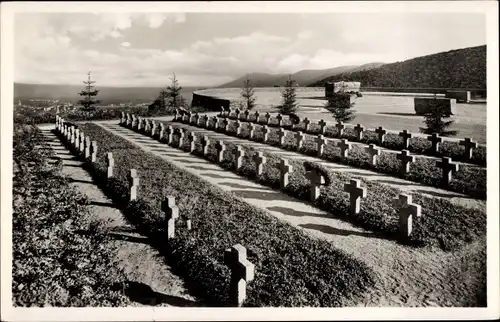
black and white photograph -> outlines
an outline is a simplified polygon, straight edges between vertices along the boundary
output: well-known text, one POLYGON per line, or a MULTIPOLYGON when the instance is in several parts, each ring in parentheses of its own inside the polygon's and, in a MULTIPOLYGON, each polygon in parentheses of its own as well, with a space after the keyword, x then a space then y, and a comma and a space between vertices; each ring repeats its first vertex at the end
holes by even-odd
POLYGON ((1 158, 1 287, 2 321, 169 320, 193 319, 240 320, 330 320, 406 318, 499 318, 498 121, 498 3, 494 1, 433 1, 161 2, 14 2, 1 3, 1 158))

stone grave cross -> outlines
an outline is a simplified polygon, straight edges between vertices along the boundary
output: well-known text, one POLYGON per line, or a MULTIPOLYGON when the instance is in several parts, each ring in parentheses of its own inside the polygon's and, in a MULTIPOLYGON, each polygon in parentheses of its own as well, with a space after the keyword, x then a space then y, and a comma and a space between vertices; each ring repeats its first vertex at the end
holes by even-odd
POLYGON ((217 158, 217 162, 220 163, 224 160, 224 153, 226 149, 226 147, 224 141, 219 140, 218 142, 217 140, 216 148, 218 152, 217 158))
POLYGON ((323 134, 324 136, 325 132, 327 123, 322 119, 318 122, 318 124, 320 127, 320 134, 323 134))
POLYGON ((313 202, 319 198, 320 194, 320 186, 324 184, 325 184, 325 180, 323 176, 315 169, 310 170, 312 171, 307 171, 306 174, 306 178, 309 179, 310 183, 310 200, 313 202))
POLYGON ((379 149, 373 144, 369 144, 369 146, 367 147, 365 147, 365 152, 369 154, 370 160, 371 165, 375 166, 377 163, 377 156, 381 155, 380 154, 380 149, 379 149))
POLYGON ((361 198, 366 198, 367 194, 366 188, 364 188, 360 187, 360 180, 357 180, 351 179, 349 184, 345 184, 344 187, 344 191, 350 194, 350 208, 351 214, 358 214, 360 211, 360 202, 361 198))
POLYGON ((263 171, 263 166, 266 162, 267 158, 264 156, 263 152, 257 151, 254 156, 254 160, 256 163, 256 172, 257 176, 258 176, 262 175, 263 171))
POLYGON ((405 194, 400 194, 398 199, 395 200, 395 204, 399 209, 399 231, 403 240, 411 235, 413 228, 413 216, 420 217, 421 215, 421 206, 416 204, 412 203, 412 196, 405 194))
POLYGON ((325 145, 326 145, 328 141, 322 134, 318 134, 317 139, 316 137, 317 149, 317 156, 321 158, 324 152, 325 145))
POLYGON ((166 228, 167 232, 167 240, 169 240, 175 237, 175 222, 179 217, 179 210, 175 203, 175 198, 172 196, 167 196, 162 203, 161 208, 164 213, 165 213, 167 226, 166 228))
POLYGON ((442 138, 435 133, 431 134, 433 135, 427 137, 427 140, 431 141, 432 146, 431 147, 431 152, 435 154, 439 152, 439 146, 442 141, 442 138))
POLYGON ((399 133, 399 137, 400 135, 403 139, 403 145, 404 149, 408 149, 409 145, 409 139, 412 138, 412 134, 406 130, 403 130, 403 131, 399 133))
POLYGON ((224 259, 224 263, 228 266, 231 271, 229 294, 229 306, 241 307, 246 297, 246 291, 247 283, 253 280, 255 275, 255 266, 247 258, 247 252, 245 247, 240 244, 236 244, 229 249, 225 249, 224 259))
POLYGON ((130 201, 133 201, 137 199, 137 191, 139 184, 139 177, 138 177, 136 169, 130 169, 129 175, 128 178, 129 187, 130 195, 130 201))
POLYGON ((397 160, 398 158, 401 162, 400 173, 403 175, 409 172, 410 167, 410 163, 414 162, 415 158, 414 156, 411 156, 409 151, 407 150, 402 150, 400 154, 397 155, 397 160))
POLYGON ((363 134, 364 128, 361 124, 357 124, 354 128, 354 129, 356 133, 356 139, 357 141, 361 141, 363 137, 363 134))
POLYGON ((456 173, 459 169, 459 164, 455 162, 452 162, 451 158, 447 157, 443 157, 441 161, 437 161, 436 164, 437 167, 442 169, 442 180, 441 182, 443 186, 447 187, 449 184, 452 178, 452 173, 456 173))
POLYGON ((245 157, 245 152, 242 146, 237 146, 236 155, 236 168, 237 170, 241 168, 243 159, 244 155, 245 157))
POLYGON ((477 142, 472 141, 471 138, 466 138, 463 140, 459 141, 459 144, 463 146, 464 146, 465 150, 464 151, 464 159, 466 160, 470 160, 472 157, 473 149, 476 148, 477 148, 477 142))
POLYGON ((286 188, 289 182, 289 175, 293 170, 293 166, 289 164, 289 160, 281 159, 279 166, 280 172, 280 185, 282 190, 286 188))
POLYGON ((114 160, 112 152, 108 152, 106 155, 107 171, 107 177, 108 179, 112 177, 113 177, 114 160))

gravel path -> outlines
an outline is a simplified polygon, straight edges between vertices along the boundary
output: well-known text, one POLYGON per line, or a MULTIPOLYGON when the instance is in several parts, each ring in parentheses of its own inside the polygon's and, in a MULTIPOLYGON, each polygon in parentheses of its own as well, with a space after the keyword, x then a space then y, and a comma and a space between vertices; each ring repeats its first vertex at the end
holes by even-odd
POLYGON ((363 261, 373 269, 381 282, 373 289, 365 294, 365 299, 359 303, 352 303, 351 306, 472 306, 477 305, 476 294, 479 288, 479 280, 483 273, 481 269, 474 268, 475 258, 471 261, 468 254, 479 254, 485 251, 485 240, 478 241, 455 253, 446 253, 438 249, 417 249, 401 245, 394 241, 386 239, 342 221, 331 217, 327 213, 277 191, 247 180, 231 172, 226 171, 206 160, 169 146, 120 126, 114 121, 96 123, 107 130, 135 144, 142 149, 166 160, 174 165, 242 198, 246 202, 266 210, 273 215, 304 231, 314 237, 328 240, 341 249, 363 261), (464 266, 462 258, 467 258, 464 266))
POLYGON ((76 159, 63 145, 55 135, 51 132, 51 128, 44 127, 42 130, 58 159, 62 160, 62 173, 71 180, 71 185, 90 199, 90 210, 96 217, 107 221, 110 234, 114 237, 112 242, 117 245, 116 259, 120 268, 124 270, 129 284, 126 293, 131 300, 134 306, 159 306, 163 307, 176 306, 202 306, 185 288, 182 280, 172 272, 171 268, 164 262, 164 258, 153 248, 148 243, 147 238, 135 232, 132 226, 127 225, 124 217, 117 206, 113 204, 93 182, 91 177, 82 167, 82 162, 76 159))

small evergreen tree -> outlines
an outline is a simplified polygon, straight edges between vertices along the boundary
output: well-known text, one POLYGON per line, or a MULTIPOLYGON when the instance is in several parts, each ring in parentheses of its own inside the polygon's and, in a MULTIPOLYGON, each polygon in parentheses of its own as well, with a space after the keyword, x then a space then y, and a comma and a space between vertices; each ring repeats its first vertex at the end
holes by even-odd
POLYGON ((149 105, 148 110, 149 114, 153 114, 159 111, 164 111, 166 110, 166 106, 167 92, 165 89, 162 89, 157 97, 153 102, 153 103, 149 105))
POLYGON ((434 95, 434 100, 430 103, 430 107, 428 112, 424 114, 424 122, 427 127, 420 128, 420 132, 426 134, 433 134, 435 133, 441 136, 453 136, 459 133, 456 131, 447 129, 455 122, 453 120, 445 121, 444 118, 449 118, 448 114, 443 106, 439 106, 436 95, 434 95))
POLYGON ((332 96, 328 97, 328 101, 324 107, 333 114, 333 116, 337 122, 349 122, 355 118, 353 107, 355 105, 351 101, 351 94, 347 90, 347 85, 343 83, 341 89, 337 93, 333 93, 332 96))
POLYGON ((172 80, 172 84, 168 86, 167 87, 166 92, 167 98, 167 102, 166 109, 169 111, 175 111, 175 109, 182 108, 186 106, 185 101, 181 94, 182 87, 178 84, 175 73, 174 72, 173 77, 174 78, 169 78, 172 80))
POLYGON ((290 74, 287 81, 286 80, 284 91, 283 90, 281 94, 282 96, 282 102, 281 106, 279 106, 280 113, 284 115, 288 115, 295 112, 298 106, 297 107, 296 96, 296 92, 295 81, 293 80, 292 79, 290 74))
POLYGON ((82 110, 86 112, 90 112, 95 110, 95 105, 101 102, 93 97, 96 97, 99 92, 93 85, 96 82, 91 80, 91 74, 90 70, 88 73, 88 77, 87 81, 82 82, 86 85, 85 89, 78 94, 83 97, 83 99, 77 102, 83 106, 82 110))
POLYGON ((243 88, 241 94, 246 104, 245 104, 247 109, 249 110, 253 109, 254 106, 255 108, 255 95, 253 86, 250 79, 247 77, 244 81, 243 88))

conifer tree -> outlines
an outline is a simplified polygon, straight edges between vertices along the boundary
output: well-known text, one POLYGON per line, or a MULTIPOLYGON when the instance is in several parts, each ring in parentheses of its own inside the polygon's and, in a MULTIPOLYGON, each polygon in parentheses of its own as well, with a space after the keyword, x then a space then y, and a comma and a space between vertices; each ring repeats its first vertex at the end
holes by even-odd
POLYGON ((327 102, 324 107, 333 114, 333 116, 337 122, 348 122, 354 119, 355 117, 353 109, 354 103, 351 102, 351 94, 347 90, 347 84, 342 84, 341 89, 336 93, 329 97, 327 102))
POLYGON ((84 98, 80 100, 77 102, 83 106, 82 110, 88 112, 94 111, 95 109, 95 105, 101 102, 95 98, 99 92, 93 85, 96 82, 91 80, 91 74, 90 70, 88 73, 88 77, 87 81, 82 82, 86 85, 85 89, 78 94, 84 98))
POLYGON ((280 113, 284 115, 288 115, 295 112, 298 106, 297 107, 296 96, 296 92, 295 81, 293 80, 292 79, 290 74, 285 84, 284 91, 281 93, 282 97, 282 102, 281 106, 279 106, 280 113))
POLYGON ((448 114, 443 107, 438 104, 436 95, 434 95, 434 99, 432 103, 431 101, 430 107, 428 112, 424 114, 424 122, 427 127, 420 128, 420 132, 426 134, 433 134, 435 133, 441 136, 453 136, 459 133, 458 131, 448 130, 450 126, 455 122, 453 120, 445 121, 444 118, 449 118, 448 114))
POLYGON ((176 109, 185 107, 185 101, 181 94, 182 87, 178 84, 175 73, 174 73, 172 78, 169 78, 172 80, 172 84, 168 86, 167 86, 166 90, 167 100, 167 104, 166 109, 170 111, 174 111, 176 109))
POLYGON ((243 88, 241 94, 245 102, 246 108, 246 109, 250 110, 254 108, 255 106, 255 94, 253 86, 251 80, 247 77, 244 81, 243 88))

